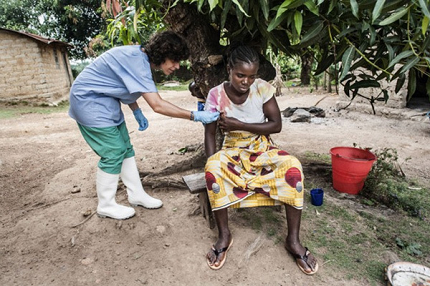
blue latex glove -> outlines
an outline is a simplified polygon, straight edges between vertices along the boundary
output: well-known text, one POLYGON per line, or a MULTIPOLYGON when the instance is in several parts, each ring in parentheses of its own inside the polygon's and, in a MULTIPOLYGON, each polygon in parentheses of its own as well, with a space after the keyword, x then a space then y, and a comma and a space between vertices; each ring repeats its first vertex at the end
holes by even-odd
POLYGON ((220 113, 219 112, 201 111, 193 111, 194 117, 194 121, 202 122, 203 124, 207 124, 217 120, 219 116, 220 113))
POLYGON ((139 125, 138 131, 143 131, 147 129, 149 125, 148 121, 144 115, 143 114, 140 108, 133 111, 134 116, 139 125))

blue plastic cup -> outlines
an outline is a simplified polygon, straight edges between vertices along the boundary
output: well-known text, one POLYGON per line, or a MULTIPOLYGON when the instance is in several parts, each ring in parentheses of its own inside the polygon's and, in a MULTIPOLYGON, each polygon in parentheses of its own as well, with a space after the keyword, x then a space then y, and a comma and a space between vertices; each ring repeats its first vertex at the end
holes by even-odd
POLYGON ((324 193, 323 189, 319 188, 315 188, 317 189, 312 189, 310 192, 311 197, 311 201, 312 205, 317 206, 321 206, 323 203, 323 199, 324 193))

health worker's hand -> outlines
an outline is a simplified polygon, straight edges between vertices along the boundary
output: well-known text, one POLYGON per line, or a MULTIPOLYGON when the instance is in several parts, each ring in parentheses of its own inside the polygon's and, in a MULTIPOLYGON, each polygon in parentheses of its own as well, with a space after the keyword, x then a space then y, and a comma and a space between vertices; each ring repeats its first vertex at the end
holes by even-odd
POLYGON ((138 131, 143 131, 147 129, 149 125, 148 121, 144 115, 143 114, 140 108, 133 111, 134 116, 139 125, 138 131))
POLYGON ((219 116, 219 112, 203 111, 193 111, 194 117, 194 121, 202 122, 203 124, 207 124, 217 120, 219 116))

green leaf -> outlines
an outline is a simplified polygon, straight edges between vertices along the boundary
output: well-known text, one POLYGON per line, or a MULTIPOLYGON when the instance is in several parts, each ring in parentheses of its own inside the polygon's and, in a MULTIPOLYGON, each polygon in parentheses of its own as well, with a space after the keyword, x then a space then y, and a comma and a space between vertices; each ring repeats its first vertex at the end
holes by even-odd
POLYGON ((423 17, 422 26, 422 34, 425 36, 426 33, 429 25, 429 17, 425 16, 423 17))
POLYGON ((337 5, 337 1, 335 1, 331 0, 330 3, 330 4, 327 14, 330 14, 336 6, 337 5))
POLYGON ((427 36, 423 42, 420 48, 420 53, 425 53, 423 54, 427 53, 427 52, 430 48, 430 37, 427 36))
POLYGON ((423 0, 419 0, 419 3, 422 10, 424 14, 427 18, 430 18, 430 12, 428 7, 427 4, 428 1, 423 0))
POLYGON ((209 5, 210 7, 210 11, 211 11, 215 8, 219 1, 217 0, 208 0, 209 5))
POLYGON ((350 87, 351 79, 349 82, 348 80, 344 86, 344 91, 347 97, 351 96, 350 95, 350 87))
POLYGON ((322 31, 324 27, 324 23, 322 22, 321 22, 317 25, 312 25, 314 26, 310 29, 308 31, 303 37, 301 41, 301 43, 304 43, 311 40, 312 39, 318 36, 319 36, 320 32, 322 31))
POLYGON ((351 7, 352 13, 358 20, 359 18, 359 8, 358 4, 356 0, 350 0, 351 7))
POLYGON ((398 93, 403 86, 406 79, 406 78, 405 74, 401 74, 397 80, 395 89, 395 93, 398 93))
POLYGON ((406 58, 412 55, 413 55, 413 51, 409 50, 405 51, 404 51, 397 55, 390 63, 388 67, 389 68, 393 66, 398 63, 398 62, 404 58, 406 58))
POLYGON ((293 0, 285 0, 279 7, 275 18, 277 18, 281 16, 288 8, 288 6, 289 6, 295 1, 293 0))
POLYGON ((322 73, 328 69, 334 61, 334 57, 333 55, 329 55, 329 56, 324 58, 319 62, 316 70, 315 71, 315 75, 318 75, 322 73))
POLYGON ((268 20, 269 14, 269 7, 268 0, 259 0, 260 4, 260 7, 263 13, 263 15, 266 21, 268 20))
POLYGON ((380 26, 383 26, 388 25, 398 20, 404 16, 409 10, 409 8, 403 8, 403 9, 394 13, 379 23, 380 26))
POLYGON ((374 22, 380 15, 385 2, 385 0, 377 0, 374 8, 372 12, 372 25, 374 22))
POLYGON ((339 81, 343 81, 342 80, 346 75, 349 72, 351 63, 354 58, 355 54, 355 48, 352 46, 350 46, 344 53, 342 57, 342 71, 339 81))
POLYGON ((394 56, 394 50, 392 46, 390 44, 386 43, 385 44, 388 51, 389 57, 389 61, 391 62, 394 56))
POLYGON ((302 13, 298 11, 295 11, 294 16, 294 23, 298 36, 300 36, 302 28, 303 22, 303 20, 302 13))
POLYGON ((389 98, 388 91, 385 89, 382 90, 382 91, 384 95, 384 101, 386 104, 389 98))
POLYGON ((363 80, 355 82, 352 86, 351 84, 351 89, 367 88, 376 87, 380 87, 380 83, 378 81, 374 80, 363 80))
POLYGON ((309 11, 318 16, 319 16, 319 11, 317 5, 315 5, 314 1, 310 0, 309 0, 304 3, 304 4, 308 9, 309 11))
POLYGON ((201 9, 205 1, 206 0, 198 0, 198 11, 201 12, 203 11, 201 9))
POLYGON ((288 15, 288 13, 285 13, 280 16, 281 17, 276 17, 272 19, 272 20, 267 28, 268 33, 280 25, 285 19, 288 15))
POLYGON ((233 3, 229 0, 227 0, 225 3, 223 11, 221 15, 221 30, 224 29, 226 20, 232 4, 233 3))
POLYGON ((404 73, 409 70, 417 64, 420 60, 420 58, 418 57, 414 57, 416 58, 412 58, 401 68, 400 73, 404 73))
POLYGON ((236 5, 242 13, 246 15, 246 17, 250 17, 249 16, 238 1, 239 0, 232 0, 236 5))
POLYGON ((376 39, 376 32, 374 28, 372 27, 369 28, 370 34, 370 40, 369 44, 372 46, 375 43, 376 39))

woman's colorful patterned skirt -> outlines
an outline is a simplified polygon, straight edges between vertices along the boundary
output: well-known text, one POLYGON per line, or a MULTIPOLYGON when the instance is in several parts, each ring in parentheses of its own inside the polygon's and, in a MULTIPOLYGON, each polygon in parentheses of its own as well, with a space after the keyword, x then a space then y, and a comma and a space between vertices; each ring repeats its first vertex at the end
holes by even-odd
POLYGON ((303 209, 303 173, 301 163, 293 156, 275 146, 268 136, 254 134, 242 132, 231 132, 225 137, 222 149, 208 159, 205 168, 205 175, 208 194, 213 211, 229 207, 236 208, 280 205, 285 203, 299 209, 303 209))

